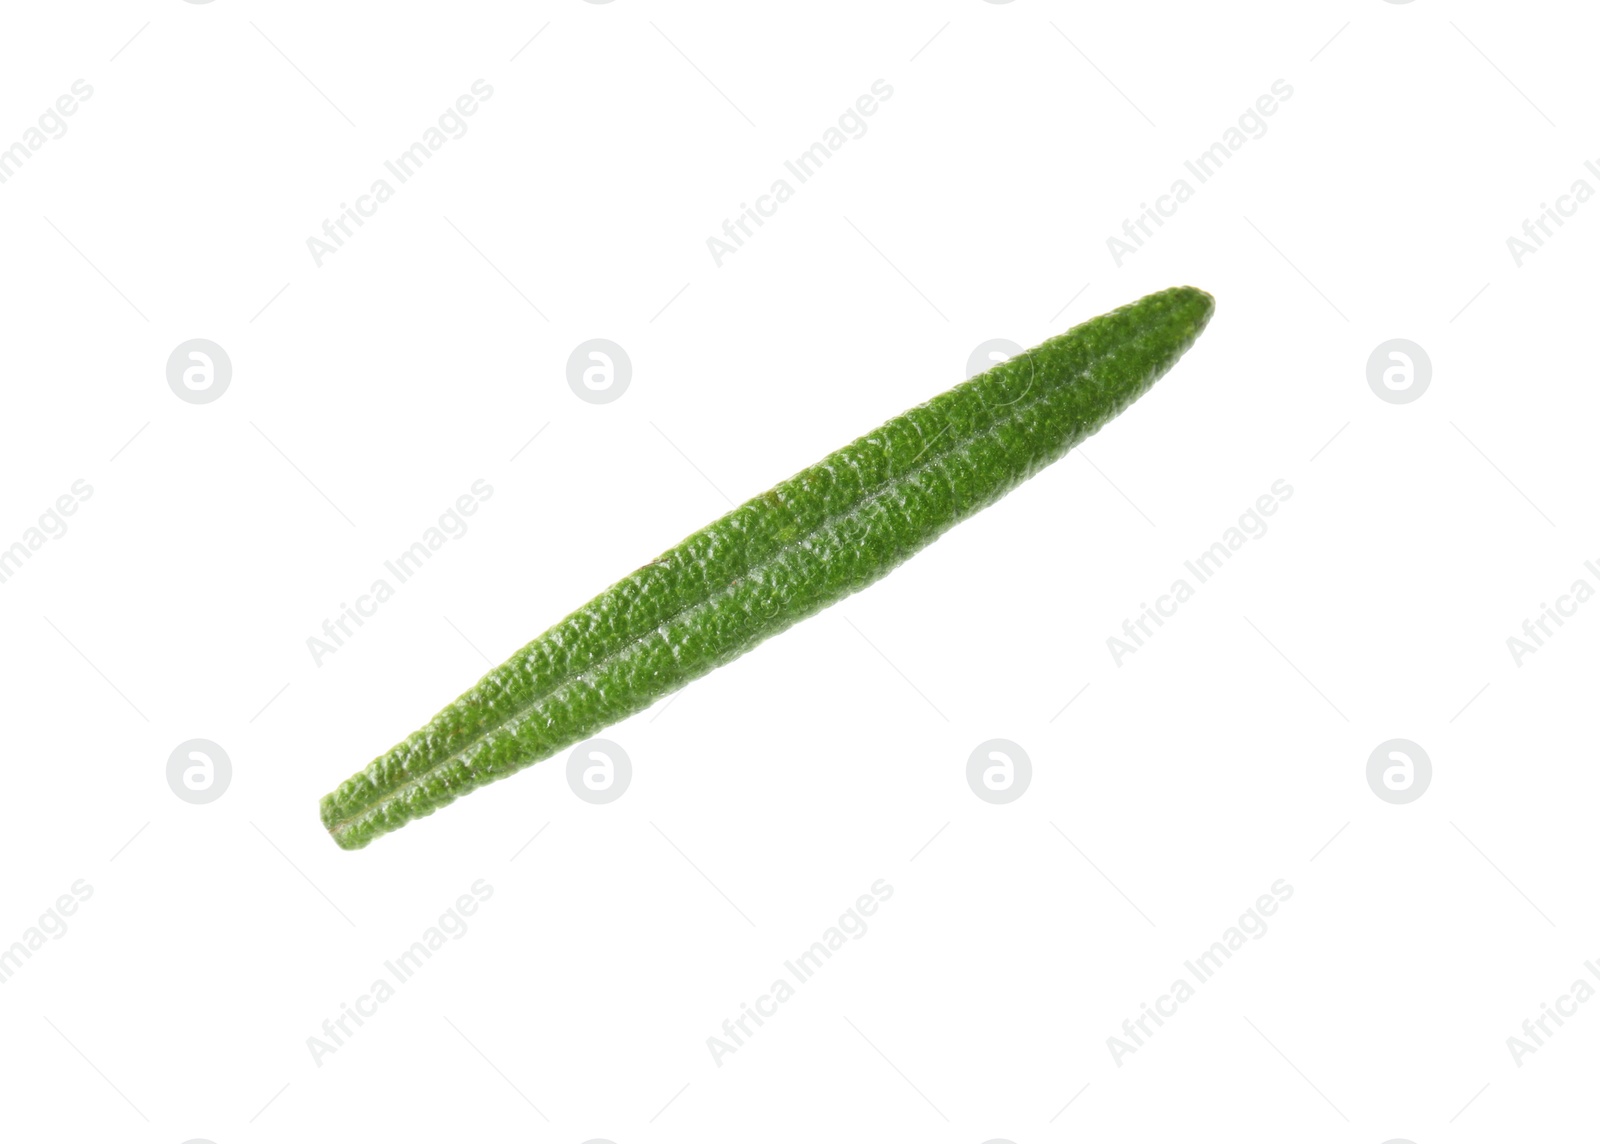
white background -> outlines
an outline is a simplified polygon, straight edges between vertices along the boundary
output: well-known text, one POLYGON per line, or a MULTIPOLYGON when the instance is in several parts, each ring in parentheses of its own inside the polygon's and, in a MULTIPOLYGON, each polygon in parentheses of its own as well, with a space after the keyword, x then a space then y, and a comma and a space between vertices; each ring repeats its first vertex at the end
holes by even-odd
POLYGON ((1600 1004, 1587 1004, 1519 1067, 1505 1041, 1600 958, 1591 692, 1600 607, 1585 607, 1519 668, 1505 642, 1600 557, 1591 504, 1595 205, 1587 204, 1519 269, 1505 243, 1596 159, 1591 12, 1582 5, 1378 2, 1077 5, 1062 2, 356 5, 149 2, 10 6, 0 29, 0 147, 13 143, 80 77, 94 94, 0 189, 5 326, 0 543, 13 543, 78 479, 94 494, 0 589, 8 789, 0 809, 0 946, 18 940, 80 878, 94 894, 0 989, 0 1101, 7 1139, 138 1142, 481 1138, 547 1141, 1235 1139, 1325 1141, 1572 1139, 1589 1123, 1600 1004), (573 796, 561 756, 352 854, 326 838, 316 800, 570 608, 739 501, 961 378, 973 347, 997 337, 1028 345, 1147 292, 1183 282, 1217 296, 1213 325, 1169 378, 1102 435, 872 588, 607 733, 633 759, 633 785, 605 807, 573 796), (1256 538, 1120 668, 1105 643, 1280 478, 1295 491, 1256 538), (1116 266, 1105 241, 1282 78, 1294 96, 1138 253, 1116 266), (317 666, 305 643, 481 477, 495 495, 344 647, 317 666), (869 926, 720 1066, 706 1043, 879 878, 894 889, 869 926), (494 96, 320 269, 305 243, 481 77, 494 96), (1106 1043, 1279 878, 1294 896, 1153 1038, 1117 1064, 1106 1043), (705 242, 881 78, 894 96, 720 269, 705 242), (480 878, 494 890, 469 925, 320 1065, 306 1044, 480 878), (626 348, 634 377, 614 404, 579 401, 564 376, 572 347, 599 336, 626 348), (1426 348, 1434 380, 1414 404, 1387 404, 1367 386, 1367 355, 1396 336, 1426 348), (1399 736, 1432 757, 1432 786, 1409 806, 1380 801, 1365 780, 1372 748, 1399 736), (971 749, 998 736, 1026 748, 1034 777, 1016 802, 990 806, 966 785, 971 749), (234 376, 214 404, 181 402, 164 377, 169 352, 192 337, 225 347, 234 376), (193 737, 221 744, 234 771, 221 799, 190 806, 167 787, 167 755, 193 737))

